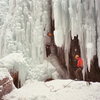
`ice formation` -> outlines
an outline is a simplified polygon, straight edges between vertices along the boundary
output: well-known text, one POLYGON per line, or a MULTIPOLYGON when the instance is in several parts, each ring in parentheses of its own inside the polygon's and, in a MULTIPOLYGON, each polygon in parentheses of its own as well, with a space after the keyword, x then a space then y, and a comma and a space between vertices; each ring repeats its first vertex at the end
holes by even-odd
POLYGON ((49 0, 41 0, 43 1, 37 0, 11 0, 7 1, 5 2, 9 2, 9 8, 7 16, 1 30, 0 35, 0 58, 4 58, 0 61, 1 63, 2 61, 1 66, 8 67, 8 69, 12 69, 19 71, 20 77, 22 82, 21 83, 23 84, 25 80, 27 72, 26 73, 27 66, 33 67, 36 65, 41 64, 44 62, 45 54, 45 45, 44 47, 45 41, 45 36, 50 30, 50 8, 51 8, 49 0), (28 66, 27 64, 28 62, 28 66))
MULTIPOLYGON (((74 38, 74 36, 78 35, 79 43, 80 41, 81 54, 84 61, 84 65, 85 67, 88 66, 88 70, 90 71, 90 63, 93 58, 94 55, 96 55, 96 45, 98 49, 99 48, 99 24, 100 20, 99 15, 99 8, 100 10, 99 4, 100 2, 97 0, 53 0, 54 19, 55 23, 55 30, 54 32, 56 45, 60 47, 63 47, 63 45, 67 45, 65 46, 65 50, 67 50, 67 54, 68 53, 70 41, 70 35, 71 33, 71 37, 74 38), (97 38, 98 42, 97 44, 96 40, 97 38), (96 21, 96 17, 97 19, 97 24, 96 21), (96 37, 97 35, 98 32, 98 37, 96 37), (97 29, 98 31, 96 31, 96 27, 97 29), (97 11, 97 13, 94 12, 97 11), (66 40, 65 38, 66 36, 66 40)), ((98 51, 98 55, 99 59, 100 59, 99 53, 99 49, 98 51)), ((67 59, 66 57, 67 61, 68 61, 68 56, 67 59)))
POLYGON ((31 67, 33 68, 29 68, 28 71, 27 79, 31 79, 41 81, 46 81, 48 79, 56 79, 60 78, 60 74, 58 73, 56 68, 49 62, 45 60, 43 63, 44 64, 41 64, 37 65, 31 67))
POLYGON ((27 1, 19 0, 9 0, 9 12, 6 19, 6 22, 5 22, 0 35, 0 57, 3 57, 9 54, 9 53, 18 52, 22 52, 24 55, 32 58, 34 63, 42 63, 44 59, 45 55, 44 40, 45 33, 46 35, 48 31, 49 33, 50 25, 50 11, 49 0, 45 0, 41 1, 37 0, 25 0, 27 1))
POLYGON ((50 79, 53 78, 51 79, 56 79, 60 78, 60 76, 56 69, 51 63, 46 60, 44 60, 42 64, 35 65, 30 63, 28 63, 27 59, 24 57, 22 53, 12 53, 8 55, 9 56, 4 57, 1 59, 0 60, 0 68, 6 68, 10 71, 8 72, 18 72, 19 82, 20 80, 21 86, 25 83, 26 80, 31 79, 41 81, 45 81, 50 78, 50 79))
MULTIPOLYGON (((9 4, 8 0, 0 0, 0 30, 2 28, 2 24, 3 25, 6 18, 7 12, 8 12, 9 4)), ((1 32, 0 31, 0 33, 1 33, 1 32)))
MULTIPOLYGON (((74 36, 78 35, 79 43, 80 43, 81 55, 84 61, 84 68, 88 67, 89 72, 90 70, 90 65, 91 61, 96 54, 98 55, 99 63, 99 67, 100 65, 100 50, 99 52, 100 44, 100 28, 99 30, 100 22, 100 11, 99 13, 100 6, 99 8, 100 1, 98 0, 1 0, 0 2, 0 6, 5 5, 5 7, 1 7, 0 12, 0 17, 1 19, 1 15, 6 16, 3 20, 3 16, 0 25, 2 26, 0 30, 0 58, 1 58, 0 62, 1 67, 4 66, 13 69, 13 66, 15 70, 20 70, 22 76, 21 77, 22 83, 24 82, 26 77, 25 77, 27 73, 23 73, 26 72, 27 66, 31 68, 36 68, 34 67, 43 68, 44 73, 46 72, 43 67, 46 63, 44 63, 45 61, 46 56, 45 49, 46 39, 47 33, 51 31, 51 21, 54 20, 54 29, 55 27, 54 34, 55 44, 59 47, 64 48, 65 52, 66 64, 68 68, 69 64, 69 56, 71 37, 74 39, 74 36), (51 14, 52 16, 53 14, 52 19, 51 18, 51 14)), ((31 71, 36 71, 39 69, 33 69, 31 71)), ((53 69, 53 73, 54 71, 56 69, 53 69)), ((49 76, 48 72, 47 75, 49 76)))
POLYGON ((98 60, 99 63, 99 67, 100 65, 100 10, 99 12, 100 8, 99 4, 100 6, 100 1, 96 0, 95 0, 95 4, 96 12, 96 18, 97 30, 97 39, 98 37, 97 42, 97 50, 98 58, 99 62, 98 60))
POLYGON ((7 56, 2 58, 1 60, 0 58, 0 68, 6 68, 10 71, 8 72, 18 72, 19 74, 19 80, 21 81, 21 85, 24 85, 22 84, 26 81, 26 77, 28 73, 29 64, 27 62, 25 58, 24 58, 22 53, 12 53, 8 55, 7 56))

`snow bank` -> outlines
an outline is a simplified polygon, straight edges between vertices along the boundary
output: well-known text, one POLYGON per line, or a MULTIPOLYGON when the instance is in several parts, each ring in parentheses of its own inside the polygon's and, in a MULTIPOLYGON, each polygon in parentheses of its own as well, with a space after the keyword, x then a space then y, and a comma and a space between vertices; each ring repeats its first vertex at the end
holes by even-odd
POLYGON ((91 84, 89 87, 86 83, 86 82, 77 81, 69 80, 56 80, 49 82, 45 83, 43 82, 39 82, 31 80, 27 81, 25 85, 21 88, 17 90, 15 90, 11 93, 5 96, 4 99, 5 100, 20 100, 18 99, 25 100, 73 100, 74 97, 74 100, 99 100, 100 98, 100 83, 91 83, 91 84))

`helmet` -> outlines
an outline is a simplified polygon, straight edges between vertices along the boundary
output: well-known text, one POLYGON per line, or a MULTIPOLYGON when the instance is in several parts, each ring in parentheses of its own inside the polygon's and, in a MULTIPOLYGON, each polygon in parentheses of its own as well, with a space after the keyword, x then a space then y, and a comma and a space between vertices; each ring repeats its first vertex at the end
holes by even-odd
POLYGON ((75 59, 79 58, 79 55, 75 55, 75 59))
POLYGON ((49 32, 47 35, 50 37, 54 36, 53 35, 53 34, 49 32))

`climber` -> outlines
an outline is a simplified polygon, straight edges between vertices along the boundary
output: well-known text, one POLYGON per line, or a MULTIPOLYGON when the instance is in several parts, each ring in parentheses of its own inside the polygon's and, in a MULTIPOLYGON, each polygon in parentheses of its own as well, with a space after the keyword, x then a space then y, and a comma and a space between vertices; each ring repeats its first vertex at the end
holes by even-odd
POLYGON ((53 33, 49 32, 48 31, 46 38, 46 55, 47 57, 51 54, 52 50, 53 48, 54 50, 53 45, 53 33))
POLYGON ((83 61, 81 57, 78 56, 80 55, 76 55, 75 58, 77 62, 76 66, 77 68, 75 72, 76 79, 82 80, 83 78, 82 73, 83 65, 83 61))
POLYGON ((46 56, 48 57, 51 53, 50 44, 47 44, 46 47, 46 56))
POLYGON ((47 36, 48 35, 50 37, 54 36, 53 35, 53 33, 48 32, 47 36))
POLYGON ((83 68, 83 61, 81 57, 78 56, 80 55, 76 55, 75 58, 77 61, 77 65, 75 65, 79 68, 83 68))

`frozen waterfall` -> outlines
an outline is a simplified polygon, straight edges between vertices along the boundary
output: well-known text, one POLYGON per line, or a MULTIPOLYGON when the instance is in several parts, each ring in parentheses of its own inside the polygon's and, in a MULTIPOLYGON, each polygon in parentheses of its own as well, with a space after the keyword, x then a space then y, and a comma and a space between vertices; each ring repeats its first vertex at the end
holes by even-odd
MULTIPOLYGON (((24 73, 24 70, 27 74, 27 69, 32 69, 29 71, 31 76, 36 74, 38 78, 38 74, 33 72, 37 70, 37 73, 41 68, 41 73, 44 73, 44 78, 46 74, 48 74, 49 77, 49 71, 46 73, 46 68, 49 62, 51 67, 50 59, 49 61, 47 61, 46 52, 46 47, 48 44, 48 48, 52 51, 53 46, 55 50, 56 54, 51 52, 52 57, 56 57, 57 63, 56 65, 53 61, 53 65, 54 64, 51 68, 50 74, 53 72, 57 73, 56 72, 57 69, 53 69, 53 71, 52 71, 52 67, 58 68, 59 66, 59 72, 63 73, 62 71, 64 70, 64 74, 66 74, 66 78, 71 78, 67 74, 71 66, 74 66, 73 63, 75 59, 70 59, 69 55, 72 53, 71 56, 73 58, 75 58, 75 55, 73 55, 73 52, 77 52, 77 48, 73 48, 76 50, 71 52, 72 42, 77 37, 76 41, 78 41, 75 45, 79 50, 79 54, 82 58, 84 63, 84 66, 83 71, 84 75, 89 72, 91 72, 91 62, 93 67, 98 67, 98 62, 100 67, 100 64, 100 28, 99 30, 100 24, 100 14, 99 10, 100 10, 99 4, 100 6, 100 1, 98 0, 0 0, 0 12, 0 59, 0 66, 7 65, 8 68, 9 62, 8 65, 1 62, 3 61, 4 63, 6 56, 7 58, 6 62, 10 61, 11 66, 10 67, 14 68, 15 66, 19 68, 27 66, 25 70, 21 69, 20 76, 25 78, 23 80, 24 82, 27 75, 25 75, 21 76, 21 73, 24 73), (23 58, 25 63, 18 61, 18 57, 23 58), (94 57, 96 56, 98 61, 96 62, 96 66, 93 65, 95 64, 94 57), (18 56, 13 59, 13 53, 14 55, 18 54, 18 56), (48 32, 50 32, 52 36, 50 37, 48 36, 48 32), (60 63, 62 59, 63 63, 60 63), (72 62, 72 65, 69 63, 72 62), (42 70, 42 68, 45 69, 45 70, 42 70), (61 54, 61 58, 60 60, 60 56, 61 54)), ((43 76, 40 73, 39 76, 43 76)))
MULTIPOLYGON (((65 44, 65 54, 67 49, 67 53, 68 53, 70 49, 68 49, 70 45, 70 33, 73 40, 74 36, 78 35, 79 43, 80 43, 81 55, 84 61, 84 66, 87 67, 88 65, 88 69, 90 72, 90 67, 91 61, 96 54, 96 46, 98 49, 98 53, 99 63, 100 61, 100 56, 99 47, 100 49, 99 43, 99 35, 100 31, 99 30, 100 16, 99 12, 100 8, 99 6, 100 2, 97 0, 53 0, 53 8, 54 12, 55 28, 54 34, 55 38, 55 42, 58 47, 63 47, 65 44), (95 19, 97 19, 97 23, 96 21, 95 19), (97 35, 98 33, 98 37, 96 37, 97 35), (98 42, 96 42, 96 38, 97 40, 98 42), (97 27, 97 32, 96 30, 97 27), (95 12, 96 10, 96 14, 95 12)), ((67 61, 69 60, 67 59, 66 59, 67 61)), ((100 64, 99 65, 100 67, 100 64)))
POLYGON ((6 18, 6 22, 5 22, 0 35, 0 57, 2 57, 8 55, 9 53, 18 52, 22 52, 26 57, 30 57, 32 58, 34 63, 42 63, 45 57, 44 39, 45 33, 46 35, 48 31, 49 33, 50 27, 50 7, 49 0, 24 0, 9 0, 9 12, 6 18))

